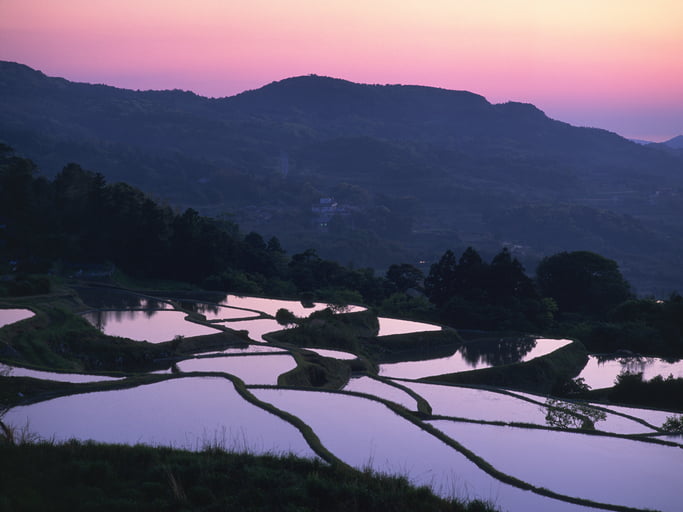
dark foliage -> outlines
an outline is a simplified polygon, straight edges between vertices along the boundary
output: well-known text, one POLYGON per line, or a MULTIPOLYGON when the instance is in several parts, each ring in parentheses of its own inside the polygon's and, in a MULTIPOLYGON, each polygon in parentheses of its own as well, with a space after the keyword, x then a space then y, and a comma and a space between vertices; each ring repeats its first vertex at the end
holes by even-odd
POLYGON ((643 381, 643 374, 623 374, 618 377, 616 384, 609 393, 608 398, 611 402, 646 406, 655 408, 676 410, 683 412, 683 378, 675 378, 671 376, 664 378, 657 376, 648 381, 643 381))
POLYGON ((594 253, 585 251, 564 252, 544 258, 537 267, 536 275, 540 293, 555 300, 561 313, 577 313, 600 316, 632 297, 629 283, 624 280, 616 262, 594 253))
POLYGON ((425 280, 425 294, 437 308, 441 322, 461 328, 528 331, 546 327, 551 316, 547 304, 540 299, 530 278, 524 273, 524 269, 517 259, 512 257, 508 249, 504 249, 487 264, 473 248, 468 247, 457 262, 454 253, 448 249, 440 261, 432 266, 429 274, 425 280))

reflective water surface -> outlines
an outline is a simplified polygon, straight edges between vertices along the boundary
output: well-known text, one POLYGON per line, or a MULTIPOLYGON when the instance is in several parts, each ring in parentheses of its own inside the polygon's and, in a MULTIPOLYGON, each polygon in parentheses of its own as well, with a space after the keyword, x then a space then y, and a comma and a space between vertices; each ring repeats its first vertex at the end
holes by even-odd
POLYGON ((335 350, 314 348, 306 348, 306 350, 316 353, 324 357, 326 357, 343 360, 350 360, 357 359, 357 356, 355 354, 348 352, 335 350))
POLYGON ((43 371, 8 365, 0 363, 0 375, 16 377, 28 377, 45 380, 64 382, 77 383, 96 382, 101 381, 120 380, 120 378, 105 376, 71 373, 63 373, 43 371))
POLYGON ((259 313, 252 311, 223 306, 209 303, 193 302, 184 302, 180 304, 184 309, 198 313, 204 316, 207 321, 241 319, 258 318, 259 313))
POLYGON ((151 311, 98 311, 87 313, 83 315, 91 324, 97 327, 107 335, 123 337, 139 341, 147 341, 153 343, 159 343, 171 340, 178 336, 186 337, 219 333, 220 330, 184 320, 187 315, 183 312, 161 310, 151 311))
POLYGON ((500 364, 508 364, 512 362, 523 362, 545 355, 571 343, 571 340, 561 339, 532 339, 524 338, 520 340, 511 340, 507 343, 488 343, 484 346, 475 347, 476 343, 466 343, 451 356, 421 361, 407 361, 380 365, 379 374, 388 377, 411 379, 417 379, 432 376, 491 367, 500 364), (516 360, 511 359, 511 354, 517 354, 516 360), (521 343, 524 350, 518 350, 521 343))
MULTIPOLYGON (((309 305, 304 305, 301 301, 291 300, 274 299, 246 296, 228 295, 226 299, 221 303, 223 305, 248 309, 265 313, 274 317, 279 309, 286 309, 293 313, 296 317, 307 317, 313 312, 327 308, 329 305, 325 303, 313 303, 309 305)), ((358 306, 350 305, 344 310, 350 312, 361 311, 366 308, 358 306)))
POLYGON ((29 425, 31 431, 46 439, 61 441, 73 438, 111 443, 162 445, 194 450, 202 449, 207 444, 217 444, 226 448, 247 449, 255 453, 278 452, 291 452, 312 458, 314 454, 298 430, 288 423, 243 400, 229 380, 222 378, 179 378, 129 389, 67 396, 26 406, 16 407, 7 412, 2 421, 15 425, 29 425))
POLYGON ((94 308, 118 310, 128 310, 143 309, 147 310, 172 309, 172 305, 163 299, 146 296, 128 291, 109 288, 74 287, 78 294, 85 304, 94 308))
POLYGON ((352 391, 364 393, 376 396, 393 402, 403 406, 410 410, 417 410, 417 401, 406 392, 398 388, 367 376, 351 378, 348 383, 344 388, 345 391, 352 391))
POLYGON ((500 393, 479 389, 423 383, 401 382, 406 386, 428 401, 432 408, 432 414, 478 420, 529 423, 545 425, 546 410, 533 403, 500 393))
POLYGON ((222 325, 231 329, 239 331, 242 330, 246 330, 250 339, 264 343, 268 343, 263 337, 264 334, 285 329, 286 328, 273 319, 261 318, 260 319, 229 322, 224 322, 222 325))
POLYGON ((639 418, 656 427, 661 427, 668 417, 673 416, 678 416, 678 414, 670 412, 658 410, 650 409, 628 407, 612 405, 603 405, 602 407, 618 412, 639 418))
POLYGON ((378 336, 385 336, 399 334, 406 334, 416 332, 439 331, 443 329, 439 326, 420 322, 381 317, 378 317, 379 325, 379 331, 378 336))
POLYGON ((178 368, 184 372, 202 371, 207 372, 223 372, 237 376, 247 384, 276 385, 278 377, 296 367, 296 362, 292 356, 287 354, 277 355, 257 355, 201 358, 181 361, 177 363, 178 368))
POLYGON ((429 422, 482 457, 498 469, 528 482, 566 495, 583 497, 594 501, 643 508, 654 508, 668 512, 680 511, 680 471, 683 466, 683 449, 618 438, 490 425, 480 425, 440 420, 429 422))
POLYGON ((280 353, 288 353, 288 351, 274 346, 255 344, 250 344, 243 347, 233 347, 217 351, 213 350, 205 352, 199 352, 194 355, 233 355, 248 354, 271 353, 275 352, 280 353))
POLYGON ((603 360, 595 356, 591 355, 588 362, 578 377, 584 379, 586 384, 595 389, 610 387, 614 386, 617 376, 621 373, 643 373, 643 380, 649 380, 659 375, 665 378, 672 374, 676 378, 683 378, 683 360, 671 364, 660 358, 631 357, 603 360))
POLYGON ((35 315, 31 310, 25 309, 0 309, 0 328, 6 325, 20 321, 29 318, 33 317, 35 315))

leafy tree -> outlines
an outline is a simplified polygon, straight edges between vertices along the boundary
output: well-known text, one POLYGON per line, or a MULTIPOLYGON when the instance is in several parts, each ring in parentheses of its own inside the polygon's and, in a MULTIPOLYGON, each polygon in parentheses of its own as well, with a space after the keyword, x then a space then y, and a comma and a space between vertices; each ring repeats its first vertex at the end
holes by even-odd
POLYGON ((409 289, 420 289, 424 276, 421 270, 410 264, 402 263, 404 264, 392 264, 386 272, 386 279, 394 285, 397 291, 401 292, 405 292, 409 289))
POLYGON ((449 249, 444 254, 438 262, 431 265, 430 271, 424 283, 425 292, 430 301, 439 307, 446 303, 453 294, 456 286, 457 266, 457 261, 454 253, 449 249))
POLYGON ((594 253, 585 251, 563 252, 543 259, 537 267, 536 278, 540 293, 546 297, 553 297, 562 313, 577 313, 595 316, 603 314, 632 297, 630 286, 619 270, 616 262, 594 253))
POLYGON ((517 259, 512 257, 508 249, 504 248, 500 253, 495 256, 491 262, 489 269, 489 280, 488 278, 489 295, 493 301, 500 302, 505 302, 512 297, 521 299, 528 298, 537 298, 537 294, 532 280, 525 274, 523 266, 517 259))

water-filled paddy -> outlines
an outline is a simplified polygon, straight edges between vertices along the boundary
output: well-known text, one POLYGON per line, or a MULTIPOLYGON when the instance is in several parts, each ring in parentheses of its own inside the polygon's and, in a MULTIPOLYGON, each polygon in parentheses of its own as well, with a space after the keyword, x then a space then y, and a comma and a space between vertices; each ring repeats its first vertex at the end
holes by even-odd
POLYGON ((184 372, 200 371, 205 372, 223 372, 237 376, 247 384, 276 385, 279 376, 295 368, 297 363, 292 356, 287 354, 256 355, 213 357, 183 360, 177 363, 178 368, 184 372))
POLYGON ((242 347, 233 347, 217 351, 213 350, 205 352, 199 352, 194 355, 236 355, 249 354, 272 353, 287 353, 287 351, 274 346, 255 344, 249 344, 248 346, 242 347))
MULTIPOLYGON (((255 297, 228 295, 221 305, 247 309, 264 313, 274 317, 279 309, 286 309, 293 313, 296 317, 308 317, 312 312, 321 310, 327 308, 329 305, 325 303, 313 303, 308 306, 303 304, 299 301, 291 300, 274 299, 255 297)), ((365 308, 351 305, 346 308, 347 312, 363 311, 365 308)))
POLYGON ((228 320, 241 319, 258 318, 260 314, 256 312, 207 303, 201 303, 186 303, 180 304, 185 308, 195 312, 204 316, 207 321, 228 320))
POLYGON ((16 377, 25 377, 62 382, 79 383, 119 380, 119 378, 105 376, 71 373, 63 373, 44 371, 8 365, 0 364, 0 375, 16 377))
POLYGON ((261 318, 260 319, 226 322, 221 325, 237 331, 246 330, 250 339, 260 342, 267 342, 263 337, 264 334, 281 330, 286 328, 273 319, 261 318))
POLYGON ((615 383, 617 376, 622 373, 642 373, 645 381, 649 380, 659 375, 665 378, 672 374, 676 378, 683 377, 683 360, 674 363, 670 363, 660 358, 634 357, 626 357, 601 361, 597 356, 589 356, 588 362, 578 377, 584 379, 585 383, 594 389, 612 387, 615 383))
POLYGON ((344 388, 345 391, 353 391, 373 395, 393 402, 401 405, 410 410, 417 410, 417 401, 406 392, 398 388, 367 376, 351 378, 348 383, 344 388))
POLYGON ((180 378, 123 390, 107 391, 62 397, 26 406, 16 407, 7 412, 2 421, 15 425, 29 425, 31 431, 46 439, 61 441, 73 438, 111 443, 163 445, 195 450, 215 442, 228 448, 247 449, 255 453, 291 451, 305 457, 314 457, 313 453, 298 430, 288 423, 247 402, 237 393, 229 380, 222 378, 180 378))
POLYGON ((410 379, 419 379, 425 377, 491 367, 500 364, 510 364, 510 362, 522 362, 546 355, 570 343, 570 340, 560 339, 530 339, 532 340, 511 341, 495 345, 487 344, 485 348, 471 343, 463 345, 450 356, 420 361, 405 361, 380 365, 379 374, 386 377, 410 379), (524 342, 527 346, 521 352, 512 346, 524 342), (505 355, 499 354, 502 349, 505 355), (515 354, 511 361, 511 353, 515 354))
POLYGON ((536 404, 500 393, 479 389, 432 384, 408 382, 401 382, 401 384, 409 388, 425 399, 431 404, 433 414, 477 420, 530 423, 545 425, 546 410, 536 404))
POLYGON ((99 328, 106 334, 112 336, 118 336, 140 341, 147 341, 153 343, 159 343, 172 340, 177 336, 187 337, 211 334, 217 334, 220 330, 185 320, 185 312, 160 310, 161 311, 98 311, 87 313, 83 315, 90 323, 99 328))
POLYGON ((0 309, 0 328, 6 325, 20 321, 29 318, 33 317, 35 315, 31 310, 25 309, 0 309))
POLYGON ((352 353, 343 351, 325 349, 313 348, 307 348, 305 349, 316 353, 324 357, 326 357, 343 360, 351 360, 358 359, 356 355, 352 353))
POLYGON ((148 310, 173 309, 173 307, 167 300, 139 294, 123 290, 108 288, 96 287, 92 288, 88 287, 74 287, 83 302, 94 308, 116 310, 128 310, 143 309, 148 310))
POLYGON ((429 422, 485 459, 498 469, 528 482, 566 495, 583 497, 594 501, 643 508, 654 508, 668 512, 680 511, 680 472, 683 467, 683 452, 680 448, 664 446, 625 439, 532 429, 472 424, 443 420, 429 422))
POLYGON ((555 427, 568 428, 584 428, 581 418, 568 416, 552 411, 551 407, 558 407, 588 418, 592 421, 595 429, 605 432, 620 434, 641 434, 655 432, 652 429, 640 422, 605 410, 606 409, 598 404, 560 400, 533 394, 514 391, 515 395, 526 397, 548 407, 546 421, 546 425, 555 427))
POLYGON ((659 427, 671 416, 678 416, 678 414, 670 412, 651 409, 637 408, 612 405, 606 405, 605 408, 642 419, 655 427, 659 427))
POLYGON ((379 325, 379 331, 378 336, 386 336, 400 334, 407 334, 417 332, 438 331, 442 330, 441 326, 419 322, 382 317, 378 317, 379 325))

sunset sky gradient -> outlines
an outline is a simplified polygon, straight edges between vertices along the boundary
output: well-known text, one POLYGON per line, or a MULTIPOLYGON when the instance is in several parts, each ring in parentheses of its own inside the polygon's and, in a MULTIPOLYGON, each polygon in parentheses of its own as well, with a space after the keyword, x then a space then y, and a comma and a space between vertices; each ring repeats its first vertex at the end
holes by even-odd
POLYGON ((0 59, 23 63, 52 76, 135 89, 187 89, 206 96, 228 96, 291 76, 313 73, 367 83, 395 83, 427 85, 480 93, 493 103, 511 100, 534 103, 549 116, 575 125, 605 128, 628 137, 661 141, 683 133, 683 0, 377 0, 369 1, 303 0, 0 0, 0 59))

